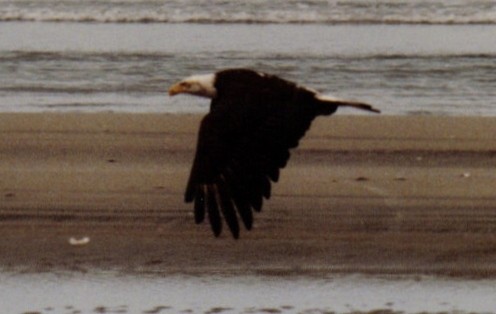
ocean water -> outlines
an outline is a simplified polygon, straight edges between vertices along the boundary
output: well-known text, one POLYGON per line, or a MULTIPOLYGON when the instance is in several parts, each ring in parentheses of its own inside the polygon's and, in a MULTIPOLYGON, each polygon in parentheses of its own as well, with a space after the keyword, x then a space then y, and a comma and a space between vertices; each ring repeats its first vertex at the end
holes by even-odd
POLYGON ((118 275, 104 272, 97 274, 16 274, 0 273, 1 312, 13 314, 66 314, 121 313, 147 314, 158 313, 220 313, 231 314, 238 313, 253 314, 274 313, 295 314, 354 313, 359 314, 428 313, 463 314, 496 313, 496 288, 494 280, 480 280, 421 277, 386 277, 355 275, 336 276, 323 278, 263 276, 189 276, 185 275, 153 276, 118 275))
POLYGON ((207 112, 208 100, 185 96, 168 97, 166 92, 170 84, 188 75, 211 72, 230 67, 247 67, 276 74, 327 94, 369 102, 389 115, 461 115, 496 116, 496 2, 485 0, 463 1, 452 0, 306 1, 208 1, 48 0, 0 0, 0 112, 185 112, 207 112))

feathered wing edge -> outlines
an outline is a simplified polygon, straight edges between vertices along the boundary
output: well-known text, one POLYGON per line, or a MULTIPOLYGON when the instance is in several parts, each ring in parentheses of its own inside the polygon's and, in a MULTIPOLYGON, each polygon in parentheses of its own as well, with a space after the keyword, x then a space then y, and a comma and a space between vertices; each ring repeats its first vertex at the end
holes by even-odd
POLYGON ((271 186, 269 179, 276 182, 279 175, 278 169, 270 171, 268 177, 261 172, 256 170, 256 166, 249 162, 250 158, 241 160, 240 154, 231 152, 222 141, 221 137, 216 134, 218 127, 214 122, 216 118, 208 114, 202 122, 200 128, 196 153, 185 195, 185 202, 194 202, 194 217, 197 224, 203 222, 206 215, 215 236, 219 236, 222 230, 222 218, 226 222, 234 238, 238 238, 240 230, 238 216, 249 231, 252 227, 253 221, 252 209, 259 212, 262 208, 263 198, 269 199, 271 186))
POLYGON ((261 172, 252 172, 236 167, 236 163, 232 163, 228 166, 219 174, 214 177, 211 181, 201 179, 203 169, 199 168, 201 155, 196 157, 188 184, 185 195, 185 202, 194 202, 194 217, 197 224, 203 222, 207 216, 213 232, 215 236, 219 236, 222 231, 222 219, 224 219, 230 231, 234 238, 238 238, 240 231, 238 216, 247 230, 251 230, 253 223, 253 214, 252 210, 259 212, 262 208, 264 198, 268 200, 271 196, 271 182, 277 182, 279 175, 279 171, 275 170, 268 176, 261 172))
MULTIPOLYGON (((253 210, 258 212, 262 210, 263 200, 271 198, 271 183, 278 181, 281 168, 285 167, 290 156, 288 144, 276 144, 266 136, 266 132, 262 131, 253 134, 256 139, 251 138, 245 143, 236 146, 233 151, 228 150, 226 145, 222 143, 220 137, 214 136, 218 125, 212 122, 216 119, 208 114, 201 123, 198 139, 197 149, 184 199, 187 203, 194 202, 194 217, 197 224, 202 223, 207 215, 215 237, 219 236, 222 230, 222 220, 224 219, 234 238, 238 238, 240 230, 238 216, 247 230, 251 230, 253 223, 253 210)), ((303 132, 292 136, 302 137, 303 132)), ((304 125, 304 130, 308 129, 308 125, 304 125)), ((293 145, 297 146, 297 140, 293 145)))

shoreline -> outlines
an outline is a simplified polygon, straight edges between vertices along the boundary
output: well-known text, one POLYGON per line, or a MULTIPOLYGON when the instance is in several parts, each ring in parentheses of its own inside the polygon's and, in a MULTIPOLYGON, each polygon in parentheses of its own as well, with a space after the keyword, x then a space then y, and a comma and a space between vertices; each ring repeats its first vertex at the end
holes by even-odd
POLYGON ((255 214, 254 228, 250 232, 242 230, 240 240, 232 240, 226 229, 218 240, 213 237, 206 223, 196 226, 193 221, 191 205, 182 203, 184 187, 193 157, 200 115, 91 113, 51 114, 1 113, 0 121, 0 269, 22 272, 73 271, 90 271, 94 269, 110 269, 132 273, 174 274, 265 274, 278 276, 347 273, 402 275, 437 275, 488 278, 496 278, 496 196, 493 191, 496 184, 496 117, 364 116, 335 116, 317 119, 292 156, 263 211, 255 214), (89 237, 89 244, 77 246, 68 244, 71 237, 89 237))

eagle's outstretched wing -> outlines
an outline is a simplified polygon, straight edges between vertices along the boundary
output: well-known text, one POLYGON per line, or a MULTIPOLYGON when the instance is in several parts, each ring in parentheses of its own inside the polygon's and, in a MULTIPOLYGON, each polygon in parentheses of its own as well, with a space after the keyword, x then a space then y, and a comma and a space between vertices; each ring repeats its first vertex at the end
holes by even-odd
POLYGON ((185 195, 185 202, 194 202, 195 222, 201 223, 207 215, 214 233, 217 237, 222 231, 222 216, 226 222, 233 236, 237 239, 240 230, 238 220, 238 215, 247 229, 251 229, 253 221, 253 211, 261 211, 263 198, 269 199, 271 195, 271 182, 278 182, 280 169, 285 167, 290 156, 290 149, 296 147, 315 117, 320 114, 332 114, 338 106, 329 103, 325 104, 316 100, 315 93, 274 76, 262 75, 251 71, 242 75, 232 72, 219 72, 216 85, 217 95, 212 101, 210 113, 202 120, 199 132, 196 153, 185 195))

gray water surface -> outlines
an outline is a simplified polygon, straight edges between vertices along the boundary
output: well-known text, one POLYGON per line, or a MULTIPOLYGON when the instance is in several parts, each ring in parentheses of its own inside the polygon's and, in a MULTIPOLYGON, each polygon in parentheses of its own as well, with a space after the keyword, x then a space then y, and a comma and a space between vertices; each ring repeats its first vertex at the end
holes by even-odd
POLYGON ((181 96, 172 98, 167 96, 167 89, 174 82, 191 74, 215 72, 220 69, 234 67, 247 67, 276 74, 327 94, 366 101, 381 109, 384 114, 395 115, 418 114, 496 116, 496 39, 496 25, 443 25, 337 24, 248 24, 140 23, 0 22, 0 112, 64 112, 71 111, 94 112, 108 111, 121 112, 207 112, 208 100, 181 96))
POLYGON ((391 312, 410 313, 496 313, 496 282, 492 280, 476 280, 423 277, 390 277, 355 275, 332 276, 324 278, 304 277, 252 276, 197 276, 177 275, 167 276, 125 275, 108 272, 85 274, 22 274, 0 273, 0 293, 1 299, 0 312, 5 313, 272 313, 342 313, 371 312, 387 313, 391 312))

